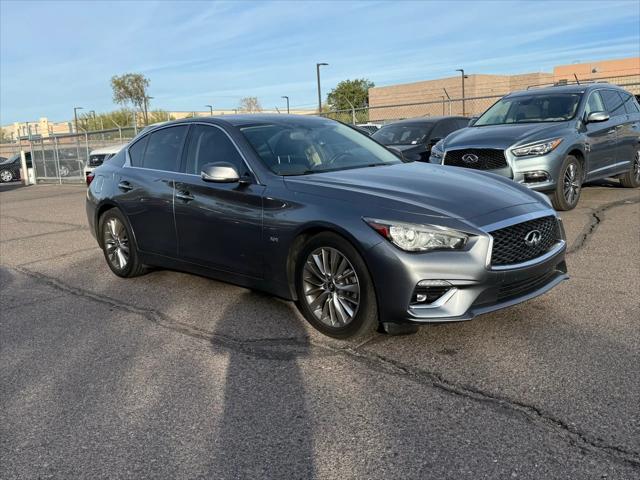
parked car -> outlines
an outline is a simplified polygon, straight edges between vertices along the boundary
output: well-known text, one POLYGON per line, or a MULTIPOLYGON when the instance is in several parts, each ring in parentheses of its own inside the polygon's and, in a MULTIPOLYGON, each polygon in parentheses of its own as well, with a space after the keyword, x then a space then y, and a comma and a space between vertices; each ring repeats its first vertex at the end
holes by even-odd
POLYGON ((583 182, 610 177, 619 177, 622 186, 632 188, 640 186, 640 106, 633 96, 621 88, 607 84, 597 84, 554 87, 518 92, 507 95, 492 106, 469 127, 454 133, 432 148, 430 162, 487 171, 508 177, 532 189, 549 193, 556 210, 569 210, 577 206, 583 182))
POLYGON ((470 118, 462 117, 443 116, 445 117, 428 117, 403 120, 385 125, 371 137, 384 145, 399 149, 407 160, 428 162, 433 145, 451 133, 467 126, 470 118))
POLYGON ((286 115, 230 115, 174 121, 148 131, 95 171, 95 178, 88 190, 86 204, 88 222, 112 273, 124 278, 142 274, 146 264, 188 271, 264 291, 295 302, 306 319, 321 332, 334 337, 351 337, 376 329, 380 321, 390 331, 396 325, 465 320, 539 296, 567 278, 564 230, 547 197, 499 176, 400 160, 383 146, 343 124, 326 118, 286 115))
POLYGON ((121 144, 97 149, 90 152, 87 162, 84 168, 84 175, 88 186, 93 179, 93 171, 105 161, 117 154, 120 150, 126 146, 126 144, 121 144))
MULTIPOLYGON (((21 157, 19 153, 13 155, 7 159, 0 161, 0 182, 7 183, 7 182, 16 181, 21 179, 21 157)), ((30 152, 25 152, 25 158, 28 169, 32 167, 30 152)))
POLYGON ((372 123, 365 123, 363 124, 357 124, 356 127, 369 135, 371 135, 379 130, 382 126, 383 125, 372 123))

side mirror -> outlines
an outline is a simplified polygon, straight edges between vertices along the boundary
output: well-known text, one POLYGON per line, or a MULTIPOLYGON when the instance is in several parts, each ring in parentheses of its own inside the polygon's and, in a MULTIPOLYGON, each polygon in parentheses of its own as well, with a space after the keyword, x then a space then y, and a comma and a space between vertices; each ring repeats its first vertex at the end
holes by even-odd
POLYGON ((469 121, 468 126, 470 127, 474 125, 478 119, 480 117, 472 117, 469 121))
POLYGON ((203 181, 218 183, 235 183, 241 181, 238 172, 232 164, 225 162, 217 162, 215 163, 208 163, 203 166, 201 172, 201 177, 203 181))
POLYGON ((404 161, 405 159, 403 154, 401 150, 397 148, 392 146, 388 146, 387 148, 395 155, 399 158, 404 161))
POLYGON ((441 137, 434 137, 436 138, 431 138, 428 143, 428 146, 431 147, 432 147, 442 139, 441 137))
POLYGON ((607 112, 599 111, 595 111, 597 112, 593 112, 589 113, 585 121, 585 123, 590 123, 603 122, 609 120, 610 116, 607 112))

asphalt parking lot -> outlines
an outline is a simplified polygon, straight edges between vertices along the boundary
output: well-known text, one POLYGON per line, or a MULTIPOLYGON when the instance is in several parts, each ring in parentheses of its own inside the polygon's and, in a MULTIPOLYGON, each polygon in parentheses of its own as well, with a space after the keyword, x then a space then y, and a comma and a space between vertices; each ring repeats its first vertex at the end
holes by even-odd
POLYGON ((571 248, 568 258, 571 279, 541 298, 470 322, 424 327, 416 335, 395 337, 376 335, 359 345, 331 340, 308 328, 291 304, 255 292, 192 275, 160 270, 129 281, 112 275, 86 225, 83 186, 63 185, 0 188, 0 393, 0 478, 453 478, 601 478, 640 479, 640 193, 607 182, 585 188, 578 209, 563 214, 571 248))

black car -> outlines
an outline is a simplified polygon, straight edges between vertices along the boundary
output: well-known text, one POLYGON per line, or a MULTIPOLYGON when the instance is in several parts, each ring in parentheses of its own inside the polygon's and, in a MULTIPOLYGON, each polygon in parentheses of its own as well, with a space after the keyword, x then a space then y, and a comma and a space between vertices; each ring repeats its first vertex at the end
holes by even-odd
MULTIPOLYGON (((0 182, 5 183, 20 180, 21 176, 20 172, 21 168, 21 159, 20 154, 15 154, 9 158, 0 162, 0 182)), ((25 157, 27 168, 32 168, 31 156, 30 152, 25 152, 25 157)))
POLYGON ((363 335, 383 324, 388 331, 401 322, 412 327, 422 323, 469 320, 474 316, 525 301, 545 292, 566 279, 564 230, 547 197, 499 176, 401 160, 383 146, 344 124, 325 118, 289 115, 227 115, 174 121, 151 129, 95 170, 95 178, 88 189, 86 203, 88 221, 111 271, 122 278, 140 275, 148 265, 184 270, 257 289, 294 301, 307 320, 318 330, 335 337, 363 335))
POLYGON ((456 130, 467 127, 470 119, 465 117, 444 116, 442 117, 432 117, 408 119, 385 125, 372 135, 375 140, 384 145, 389 146, 401 151, 406 159, 410 160, 428 162, 430 155, 431 149, 437 142, 456 130))

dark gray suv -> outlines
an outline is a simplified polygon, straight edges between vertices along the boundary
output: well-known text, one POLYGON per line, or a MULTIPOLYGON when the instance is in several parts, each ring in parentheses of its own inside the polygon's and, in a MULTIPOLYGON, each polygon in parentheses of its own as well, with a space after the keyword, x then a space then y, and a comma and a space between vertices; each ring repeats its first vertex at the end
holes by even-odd
POLYGON ((618 87, 603 83, 587 85, 560 86, 517 92, 505 96, 491 107, 469 127, 453 133, 432 148, 430 162, 440 164, 488 171, 508 177, 535 190, 549 193, 556 210, 571 210, 577 205, 583 182, 616 176, 624 187, 634 188, 640 186, 640 107, 633 95, 618 87))

